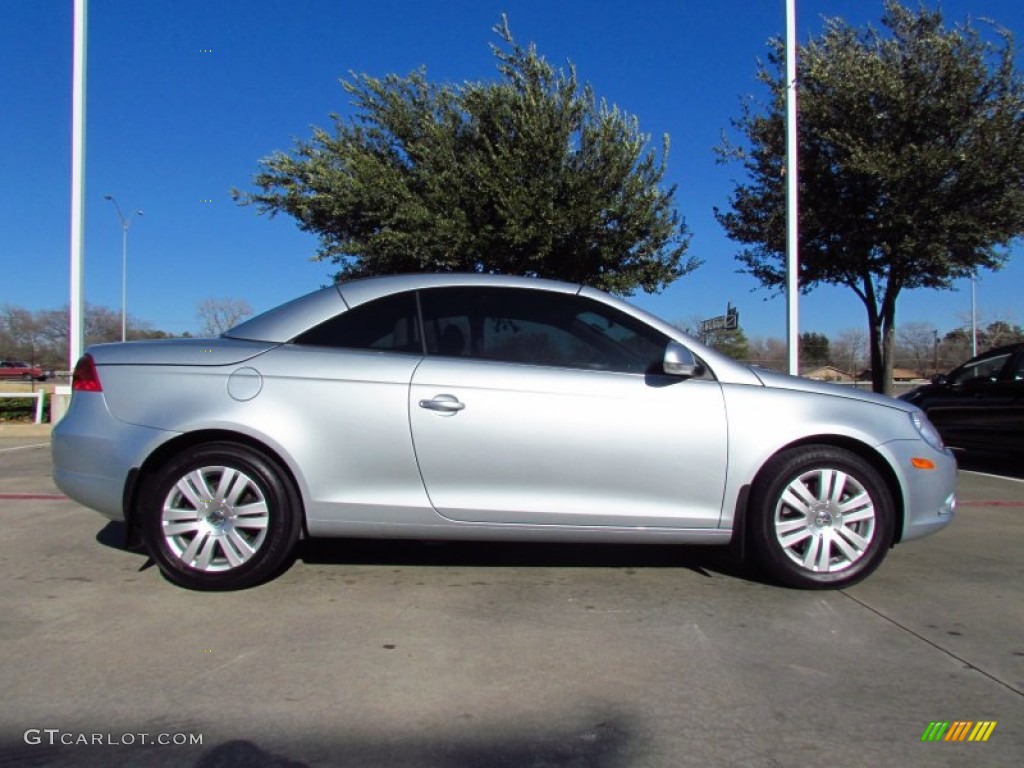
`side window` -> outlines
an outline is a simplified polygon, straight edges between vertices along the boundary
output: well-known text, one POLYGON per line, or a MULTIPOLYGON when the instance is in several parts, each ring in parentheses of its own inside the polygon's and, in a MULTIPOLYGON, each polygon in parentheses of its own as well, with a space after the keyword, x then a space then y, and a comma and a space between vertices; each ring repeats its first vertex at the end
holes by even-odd
POLYGON ((292 341, 297 344, 355 349, 361 349, 422 354, 422 345, 418 329, 415 291, 385 297, 353 308, 336 316, 305 332, 292 341))
POLYGON ((421 291, 421 300, 428 355, 472 357, 478 359, 537 365, 635 373, 659 372, 667 337, 630 316, 595 301, 574 295, 550 291, 512 288, 440 288, 421 291))
POLYGON ((951 383, 962 385, 977 385, 991 383, 996 380, 1009 358, 1009 354, 1005 353, 986 358, 964 365, 951 379, 951 383))

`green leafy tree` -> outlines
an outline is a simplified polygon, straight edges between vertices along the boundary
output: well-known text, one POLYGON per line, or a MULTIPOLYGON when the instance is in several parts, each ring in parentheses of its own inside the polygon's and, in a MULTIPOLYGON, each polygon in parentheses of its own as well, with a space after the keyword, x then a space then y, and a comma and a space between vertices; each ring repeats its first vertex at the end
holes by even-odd
POLYGON ((254 179, 259 191, 235 194, 242 204, 254 204, 260 213, 286 213, 321 239, 318 258, 338 265, 336 280, 386 273, 470 271, 530 275, 584 282, 625 295, 638 288, 655 292, 699 265, 695 259, 685 257, 690 237, 673 203, 675 187, 662 188, 668 145, 667 136, 660 154, 647 148, 649 138, 639 132, 637 119, 597 99, 589 85, 581 86, 571 64, 567 72, 552 67, 534 48, 517 46, 504 19, 495 29, 504 44, 493 48, 501 78, 495 82, 473 82, 456 85, 429 82, 423 69, 404 77, 355 75, 342 85, 353 100, 355 116, 346 120, 332 114, 333 130, 315 128, 311 139, 297 141, 292 153, 278 152, 261 161, 262 170, 254 179))
POLYGON ((812 332, 806 332, 799 335, 800 353, 801 360, 807 365, 817 367, 831 363, 830 344, 828 337, 823 334, 812 332))
MULTIPOLYGON (((800 284, 805 292, 822 283, 849 287, 867 309, 873 388, 890 392, 897 299, 905 288, 951 289, 954 281, 985 269, 998 269, 1007 261, 1007 246, 1024 232, 1024 85, 1014 66, 1014 42, 1010 31, 994 28, 994 41, 984 38, 970 22, 947 30, 938 11, 910 10, 890 0, 881 19, 887 33, 870 26, 858 31, 840 19, 827 20, 823 34, 800 47, 798 74, 800 192, 800 284)), ((783 43, 777 39, 757 76, 771 91, 771 100, 762 110, 748 102, 734 125, 747 139, 744 149, 727 144, 719 148, 722 160, 740 159, 751 180, 735 187, 728 212, 715 211, 730 238, 749 246, 737 257, 764 286, 780 289, 785 287, 785 75, 783 43)))
POLYGON ((736 360, 745 361, 750 360, 749 342, 742 328, 731 330, 722 330, 710 332, 705 339, 705 343, 720 352, 736 360))

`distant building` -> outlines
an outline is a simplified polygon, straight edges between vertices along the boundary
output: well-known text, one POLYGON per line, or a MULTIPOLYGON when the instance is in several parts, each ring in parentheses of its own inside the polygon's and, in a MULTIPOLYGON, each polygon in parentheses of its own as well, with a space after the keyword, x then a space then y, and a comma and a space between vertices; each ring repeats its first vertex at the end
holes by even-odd
POLYGON ((827 365, 804 371, 801 376, 818 381, 852 383, 855 381, 855 376, 851 373, 835 367, 827 365))
MULTIPOLYGON (((902 382, 908 382, 925 378, 921 372, 903 368, 893 368, 893 381, 902 382)), ((857 379, 861 381, 869 381, 872 377, 871 369, 866 369, 859 374, 857 379)))

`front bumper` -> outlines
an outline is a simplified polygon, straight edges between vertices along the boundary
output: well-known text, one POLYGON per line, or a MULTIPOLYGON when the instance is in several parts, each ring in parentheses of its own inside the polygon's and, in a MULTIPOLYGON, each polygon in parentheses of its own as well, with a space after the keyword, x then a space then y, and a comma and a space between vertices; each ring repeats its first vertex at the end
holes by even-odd
POLYGON ((952 522, 956 509, 957 463, 951 451, 937 451, 920 440, 900 440, 885 445, 889 453, 903 490, 904 518, 902 531, 897 533, 900 541, 907 541, 930 535, 952 522), (931 461, 935 466, 930 469, 915 468, 913 458, 923 458, 931 461))

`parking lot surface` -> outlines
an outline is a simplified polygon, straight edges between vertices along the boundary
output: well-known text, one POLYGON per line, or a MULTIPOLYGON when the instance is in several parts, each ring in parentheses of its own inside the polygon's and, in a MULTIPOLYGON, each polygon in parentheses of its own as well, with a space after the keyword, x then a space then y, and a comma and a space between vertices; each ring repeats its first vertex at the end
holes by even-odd
POLYGON ((876 575, 843 592, 799 592, 762 583, 718 550, 653 546, 536 546, 344 541, 305 543, 295 564, 277 580, 252 590, 218 595, 174 588, 142 555, 120 549, 121 528, 63 497, 51 482, 47 435, 0 431, 0 643, 3 649, 3 696, 0 702, 0 765, 375 766, 392 767, 535 766, 908 766, 1019 765, 1024 743, 1024 481, 962 471, 958 518, 945 532, 895 548, 876 575), (986 742, 921 741, 930 722, 996 722, 986 742))

